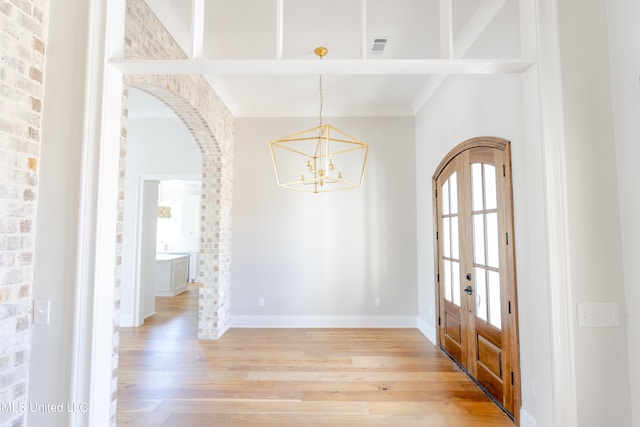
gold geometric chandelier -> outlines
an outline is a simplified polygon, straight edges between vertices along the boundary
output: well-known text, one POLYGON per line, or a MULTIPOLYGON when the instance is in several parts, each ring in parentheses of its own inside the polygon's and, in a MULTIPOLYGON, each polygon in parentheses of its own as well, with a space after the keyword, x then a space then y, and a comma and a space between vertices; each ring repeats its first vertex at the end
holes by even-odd
MULTIPOLYGON (((322 110, 323 106, 322 75, 320 74, 319 84, 320 100, 320 122, 319 126, 285 137, 274 140, 269 143, 278 185, 286 188, 315 193, 361 188, 368 155, 368 145, 360 140, 329 124, 323 124, 322 110)), ((321 60, 328 52, 327 48, 319 47, 314 50, 321 60)))

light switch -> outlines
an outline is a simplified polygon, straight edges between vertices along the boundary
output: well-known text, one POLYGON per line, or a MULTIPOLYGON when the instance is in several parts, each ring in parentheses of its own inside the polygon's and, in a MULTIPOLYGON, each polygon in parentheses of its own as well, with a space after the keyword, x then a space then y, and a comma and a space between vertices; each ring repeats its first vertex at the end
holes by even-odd
POLYGON ((578 327, 616 327, 620 326, 619 310, 618 303, 577 303, 578 313, 578 327))
POLYGON ((50 324, 50 300, 34 300, 33 313, 33 319, 34 324, 46 325, 50 324))

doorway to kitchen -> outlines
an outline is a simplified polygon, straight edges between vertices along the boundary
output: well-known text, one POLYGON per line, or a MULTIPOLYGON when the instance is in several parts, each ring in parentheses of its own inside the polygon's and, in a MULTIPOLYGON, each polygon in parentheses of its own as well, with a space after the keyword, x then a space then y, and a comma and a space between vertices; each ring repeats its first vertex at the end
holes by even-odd
POLYGON ((129 91, 126 164, 124 175, 124 194, 122 256, 121 308, 120 326, 141 326, 145 319, 155 313, 155 297, 171 297, 185 290, 188 283, 196 282, 199 268, 201 200, 202 186, 202 155, 190 132, 174 112, 153 96, 133 87, 129 91))

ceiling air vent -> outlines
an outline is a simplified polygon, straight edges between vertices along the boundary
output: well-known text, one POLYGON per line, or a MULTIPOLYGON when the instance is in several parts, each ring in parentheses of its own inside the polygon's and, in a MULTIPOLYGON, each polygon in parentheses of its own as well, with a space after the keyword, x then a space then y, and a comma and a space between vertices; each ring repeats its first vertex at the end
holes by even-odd
POLYGON ((372 42, 371 49, 370 53, 378 55, 383 53, 387 43, 389 39, 389 37, 375 37, 372 42))

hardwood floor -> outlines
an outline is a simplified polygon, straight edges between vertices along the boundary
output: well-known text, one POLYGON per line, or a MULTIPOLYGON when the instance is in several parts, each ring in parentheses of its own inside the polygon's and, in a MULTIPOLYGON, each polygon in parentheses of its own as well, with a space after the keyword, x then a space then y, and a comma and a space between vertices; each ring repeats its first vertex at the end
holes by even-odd
POLYGON ((218 341, 197 341, 197 289, 190 288, 187 292, 172 298, 157 298, 157 313, 146 321, 144 327, 120 329, 119 376, 117 426, 159 426, 184 427, 213 426, 431 426, 498 427, 515 425, 478 387, 416 329, 231 329, 218 341))

